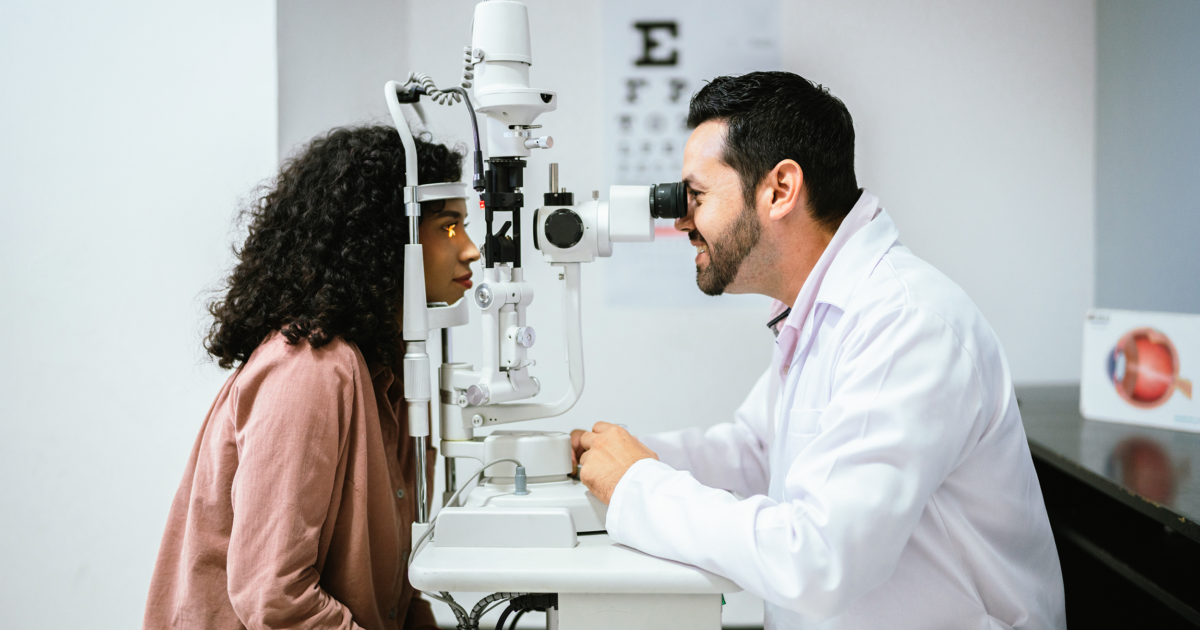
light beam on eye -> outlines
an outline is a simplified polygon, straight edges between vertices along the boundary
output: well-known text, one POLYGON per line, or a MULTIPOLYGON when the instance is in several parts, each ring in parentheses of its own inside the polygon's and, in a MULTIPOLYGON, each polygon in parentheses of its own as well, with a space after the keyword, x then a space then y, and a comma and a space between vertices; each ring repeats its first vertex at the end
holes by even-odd
POLYGON ((452 224, 446 228, 448 232, 448 236, 452 239, 455 235, 455 225, 452 224))

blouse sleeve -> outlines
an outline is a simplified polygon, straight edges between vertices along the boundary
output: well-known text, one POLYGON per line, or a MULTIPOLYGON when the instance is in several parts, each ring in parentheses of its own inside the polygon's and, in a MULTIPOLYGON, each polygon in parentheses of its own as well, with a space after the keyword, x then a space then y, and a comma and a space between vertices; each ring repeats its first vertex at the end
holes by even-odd
POLYGON ((228 550, 228 592, 234 611, 245 626, 252 630, 302 627, 306 628, 358 630, 349 609, 321 588, 317 566, 320 533, 333 497, 340 450, 345 446, 347 426, 355 408, 355 374, 334 362, 290 362, 280 363, 256 381, 242 386, 236 397, 239 408, 233 417, 239 463, 232 487, 233 520, 228 550))

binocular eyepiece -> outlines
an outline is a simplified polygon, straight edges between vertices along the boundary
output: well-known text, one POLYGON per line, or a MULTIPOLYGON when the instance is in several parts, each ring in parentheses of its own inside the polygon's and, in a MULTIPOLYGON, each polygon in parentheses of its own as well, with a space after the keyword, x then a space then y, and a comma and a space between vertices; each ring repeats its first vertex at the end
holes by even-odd
MULTIPOLYGON (((545 206, 534 212, 534 244, 551 263, 588 262, 613 254, 613 243, 649 242, 655 239, 655 219, 678 219, 686 217, 688 212, 688 191, 683 181, 651 185, 614 185, 609 188, 609 201, 600 201, 597 194, 589 201, 574 206, 572 196, 563 189, 544 195, 545 206)), ((557 188, 557 165, 551 165, 551 189, 557 188)))
POLYGON ((650 199, 650 211, 652 217, 662 219, 676 219, 685 217, 687 213, 687 191, 682 181, 662 184, 651 185, 649 193, 650 199))

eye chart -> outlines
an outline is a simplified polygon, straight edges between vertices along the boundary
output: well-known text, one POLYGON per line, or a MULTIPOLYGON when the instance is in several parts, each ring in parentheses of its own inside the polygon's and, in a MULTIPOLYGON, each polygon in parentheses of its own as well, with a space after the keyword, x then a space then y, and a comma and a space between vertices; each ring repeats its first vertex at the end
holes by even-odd
MULTIPOLYGON (((647 185, 681 180, 684 147, 690 134, 686 122, 690 97, 714 76, 779 69, 778 0, 749 0, 731 4, 714 0, 607 0, 604 14, 605 102, 604 112, 606 181, 610 185, 647 185)), ((695 284, 694 249, 683 234, 673 229, 671 221, 657 220, 655 242, 616 244, 613 258, 606 261, 606 293, 610 305, 685 307, 735 305, 737 301, 704 296, 695 284)))

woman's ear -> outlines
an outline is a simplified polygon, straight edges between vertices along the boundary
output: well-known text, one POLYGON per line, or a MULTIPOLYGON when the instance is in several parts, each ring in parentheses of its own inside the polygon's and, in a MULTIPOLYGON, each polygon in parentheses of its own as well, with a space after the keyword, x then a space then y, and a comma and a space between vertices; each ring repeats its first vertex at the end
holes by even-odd
POLYGON ((763 179, 763 190, 760 197, 768 206, 768 217, 772 220, 782 220, 797 208, 803 209, 801 190, 804 182, 803 172, 798 163, 789 158, 778 163, 763 179))

